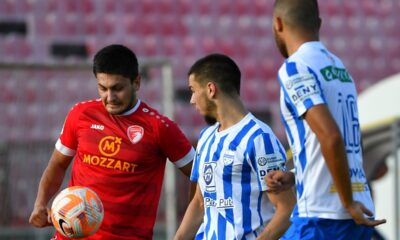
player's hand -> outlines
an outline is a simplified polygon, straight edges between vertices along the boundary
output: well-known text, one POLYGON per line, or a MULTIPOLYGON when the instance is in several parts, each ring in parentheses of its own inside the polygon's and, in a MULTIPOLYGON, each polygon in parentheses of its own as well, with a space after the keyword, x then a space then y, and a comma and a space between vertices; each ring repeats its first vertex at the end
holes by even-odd
POLYGON ((379 220, 375 220, 367 218, 365 215, 372 217, 373 213, 368 209, 360 202, 356 201, 354 201, 347 209, 350 214, 355 222, 358 224, 367 226, 372 227, 385 223, 386 223, 386 219, 379 220))
POLYGON ((34 226, 37 227, 42 228, 47 226, 51 226, 53 225, 51 220, 50 213, 50 209, 44 206, 35 206, 35 208, 33 210, 29 219, 29 223, 34 226))
POLYGON ((275 171, 273 171, 269 172, 265 178, 266 183, 268 187, 268 192, 278 193, 289 189, 294 185, 295 181, 295 177, 293 173, 291 172, 286 172, 279 170, 275 171))

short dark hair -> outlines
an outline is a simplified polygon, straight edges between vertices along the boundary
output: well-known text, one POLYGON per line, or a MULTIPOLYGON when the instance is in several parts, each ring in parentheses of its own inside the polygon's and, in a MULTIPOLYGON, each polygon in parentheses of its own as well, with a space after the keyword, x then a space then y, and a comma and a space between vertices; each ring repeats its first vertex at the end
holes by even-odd
POLYGON ((133 81, 138 76, 139 72, 138 60, 134 52, 128 48, 122 45, 113 44, 105 47, 100 50, 95 54, 93 62, 93 72, 96 77, 98 73, 117 74, 130 79, 133 81))
POLYGON ((194 74, 197 80, 200 84, 204 84, 210 81, 215 82, 220 89, 224 92, 230 95, 236 94, 240 95, 240 85, 241 73, 239 68, 235 62, 232 59, 225 55, 217 53, 215 53, 206 56, 196 61, 189 70, 188 75, 194 74))
POLYGON ((317 0, 276 0, 274 6, 274 12, 277 13, 279 12, 284 22, 290 26, 304 32, 311 32, 316 33, 319 31, 321 22, 319 12, 318 4, 317 0))

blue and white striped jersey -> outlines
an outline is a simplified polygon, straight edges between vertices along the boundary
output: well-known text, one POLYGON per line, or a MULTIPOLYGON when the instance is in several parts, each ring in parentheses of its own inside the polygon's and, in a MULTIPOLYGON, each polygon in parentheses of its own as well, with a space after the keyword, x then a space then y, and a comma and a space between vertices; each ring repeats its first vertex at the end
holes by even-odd
POLYGON ((203 223, 204 233, 204 239, 255 239, 264 228, 273 215, 274 211, 266 193, 267 187, 264 181, 264 177, 268 171, 276 169, 286 170, 286 157, 282 145, 268 126, 249 113, 240 122, 225 130, 218 132, 219 123, 203 130, 199 139, 192 171, 191 180, 198 182, 204 199, 204 219, 203 223))
POLYGON ((326 104, 340 129, 345 143, 349 165, 354 199, 360 201, 369 209, 375 211, 362 165, 362 155, 360 129, 358 118, 357 101, 357 94, 354 82, 341 61, 331 53, 319 42, 309 42, 303 44, 296 52, 287 59, 280 69, 278 76, 281 87, 281 96, 280 101, 282 117, 293 155, 296 172, 297 198, 298 202, 293 215, 301 217, 315 217, 333 219, 347 219, 351 217, 342 206, 331 176, 321 152, 319 141, 302 116, 312 107, 319 104, 326 104))

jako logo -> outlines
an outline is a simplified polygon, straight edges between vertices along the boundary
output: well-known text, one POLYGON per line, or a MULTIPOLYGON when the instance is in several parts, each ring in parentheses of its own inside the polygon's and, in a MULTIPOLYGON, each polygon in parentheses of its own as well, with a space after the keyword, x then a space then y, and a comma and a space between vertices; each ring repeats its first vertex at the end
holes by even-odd
POLYGON ((104 130, 104 125, 102 125, 92 124, 90 128, 92 129, 103 130, 104 130))

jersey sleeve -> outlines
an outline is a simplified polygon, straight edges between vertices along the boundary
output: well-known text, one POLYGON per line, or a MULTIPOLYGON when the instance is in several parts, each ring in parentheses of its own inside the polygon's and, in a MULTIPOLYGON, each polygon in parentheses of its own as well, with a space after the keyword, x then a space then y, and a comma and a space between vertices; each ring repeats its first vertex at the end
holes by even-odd
POLYGON ((174 163, 178 168, 182 167, 193 161, 195 154, 194 149, 190 142, 175 123, 164 116, 160 124, 160 129, 159 133, 160 141, 161 148, 170 161, 174 163))
POLYGON ((267 186, 264 179, 268 172, 275 170, 279 170, 286 171, 286 155, 281 144, 277 138, 273 135, 268 133, 263 133, 254 139, 253 147, 251 152, 249 154, 249 158, 254 169, 255 169, 259 186, 262 191, 267 191, 267 186))
POLYGON ((200 157, 197 152, 196 152, 193 162, 191 174, 190 179, 191 182, 198 182, 199 176, 200 157))
POLYGON ((78 124, 79 114, 79 109, 78 104, 71 109, 66 118, 59 138, 57 141, 56 145, 56 149, 63 154, 67 156, 74 156, 76 152, 77 146, 78 144, 76 134, 76 125, 78 124))
POLYGON ((308 67, 298 62, 286 62, 280 70, 278 76, 280 84, 284 94, 285 102, 288 107, 297 117, 301 117, 307 110, 316 105, 322 104, 326 103, 317 75, 308 67))

